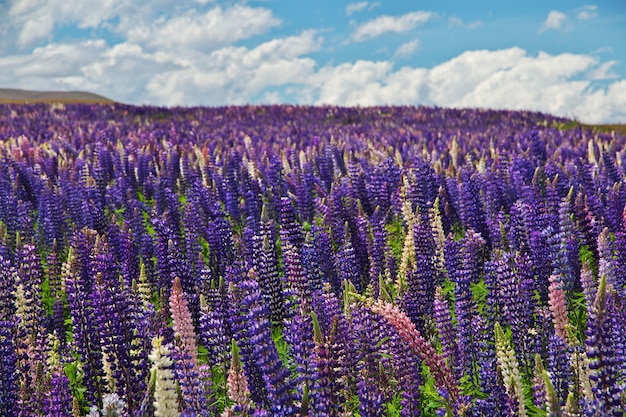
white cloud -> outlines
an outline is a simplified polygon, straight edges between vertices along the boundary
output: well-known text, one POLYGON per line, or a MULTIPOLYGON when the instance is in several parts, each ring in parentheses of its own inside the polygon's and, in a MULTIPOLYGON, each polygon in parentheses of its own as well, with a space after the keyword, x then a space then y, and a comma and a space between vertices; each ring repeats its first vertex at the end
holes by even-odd
POLYGON ((370 11, 377 7, 381 6, 381 2, 370 2, 365 1, 359 2, 349 3, 346 7, 345 11, 347 16, 349 16, 353 14, 367 9, 369 11, 370 11))
POLYGON ((618 75, 610 72, 611 68, 617 64, 617 61, 611 60, 613 61, 608 61, 603 63, 599 66, 590 70, 586 75, 587 80, 605 80, 614 79, 618 78, 618 75))
POLYGON ((467 23, 466 23, 460 18, 456 16, 451 16, 448 20, 448 25, 450 28, 455 27, 459 27, 469 29, 475 29, 479 28, 483 26, 483 24, 481 21, 477 20, 467 23))
POLYGON ((539 30, 539 33, 549 30, 553 30, 560 29, 564 26, 563 25, 567 19, 567 15, 565 13, 557 11, 551 11, 548 15, 546 19, 539 30))
POLYGON ((148 101, 168 105, 192 105, 209 104, 218 105, 247 103, 254 96, 266 88, 291 84, 303 84, 314 73, 315 63, 313 59, 301 56, 320 48, 322 40, 312 31, 306 31, 297 36, 271 40, 252 49, 229 46, 202 56, 187 66, 160 72, 147 81, 146 90, 148 101))
POLYGON ((597 13, 598 6, 596 5, 587 5, 575 10, 576 16, 579 20, 589 20, 597 17, 598 15, 598 11, 597 13))
POLYGON ((17 30, 18 38, 19 47, 29 46, 41 40, 50 38, 56 25, 67 23, 75 23, 81 28, 94 28, 116 15, 124 6, 125 0, 86 0, 69 2, 64 0, 14 0, 9 9, 8 13, 11 20, 10 25, 17 30))
POLYGON ((398 17, 383 15, 364 23, 356 28, 352 35, 352 40, 359 42, 370 38, 374 38, 386 33, 391 32, 399 33, 409 31, 435 17, 435 13, 423 11, 415 11, 398 17))
POLYGON ((208 51, 229 45, 236 41, 249 38, 264 33, 270 29, 279 25, 280 21, 267 9, 236 5, 226 9, 216 7, 202 14, 191 10, 183 14, 173 17, 168 20, 160 19, 150 25, 140 25, 128 30, 128 41, 144 45, 152 49, 173 50, 182 48, 197 51, 208 51))
POLYGON ((479 107, 536 110, 569 117, 575 116, 582 121, 592 123, 626 120, 626 80, 615 81, 606 88, 593 87, 590 80, 581 80, 579 76, 607 65, 590 56, 578 54, 566 54, 552 55, 540 53, 536 56, 529 56, 521 47, 495 51, 478 50, 466 52, 431 69, 404 67, 394 71, 390 62, 377 62, 363 61, 320 69, 308 87, 314 91, 308 91, 308 96, 317 96, 316 104, 352 105, 387 104, 419 104, 458 107, 479 107))
POLYGON ((106 44, 101 41, 87 41, 77 44, 51 44, 41 48, 36 48, 30 55, 15 55, 0 58, 0 67, 4 69, 0 73, 0 85, 7 86, 14 86, 20 88, 49 90, 76 89, 80 84, 80 89, 86 90, 103 91, 102 81, 95 82, 86 77, 83 71, 84 67, 91 62, 101 60, 106 50, 106 44))
POLYGON ((403 44, 399 46, 394 54, 394 58, 397 57, 401 58, 406 57, 413 55, 420 45, 420 41, 416 39, 417 40, 410 41, 403 44))
POLYGON ((354 13, 361 11, 367 8, 368 4, 367 0, 362 2, 350 3, 346 6, 345 12, 346 10, 346 15, 349 16, 354 13))

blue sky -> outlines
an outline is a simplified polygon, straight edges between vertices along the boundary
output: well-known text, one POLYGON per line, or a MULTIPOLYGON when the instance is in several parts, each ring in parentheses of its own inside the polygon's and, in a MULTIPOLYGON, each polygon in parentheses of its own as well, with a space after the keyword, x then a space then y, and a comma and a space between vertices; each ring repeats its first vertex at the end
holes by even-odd
POLYGON ((126 103, 165 105, 220 105, 258 103, 329 104, 340 105, 426 105, 539 110, 592 123, 626 121, 626 2, 620 0, 587 2, 572 0, 532 1, 358 1, 306 0, 222 1, 200 0, 155 0, 148 2, 127 0, 0 0, 0 87, 51 90, 88 90, 126 103))

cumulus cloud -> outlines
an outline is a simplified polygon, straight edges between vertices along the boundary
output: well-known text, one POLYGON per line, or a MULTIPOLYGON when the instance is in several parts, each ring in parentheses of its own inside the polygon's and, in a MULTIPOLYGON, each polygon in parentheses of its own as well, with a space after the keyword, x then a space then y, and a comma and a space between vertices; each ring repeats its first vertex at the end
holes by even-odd
POLYGON ((313 96, 317 95, 317 104, 351 105, 386 104, 419 104, 458 107, 478 107, 535 110, 571 117, 590 123, 626 120, 626 80, 616 81, 606 88, 595 87, 589 79, 580 79, 585 73, 604 66, 597 58, 580 54, 567 54, 551 55, 543 52, 533 57, 519 47, 495 51, 479 50, 466 52, 448 61, 429 69, 406 67, 395 70, 390 63, 363 61, 320 69, 309 87, 315 89, 313 96))
POLYGON ((263 33, 280 24, 280 20, 275 17, 270 10, 262 8, 254 8, 246 6, 236 5, 226 9, 216 7, 200 15, 193 10, 169 19, 160 19, 148 25, 140 25, 130 29, 128 33, 128 42, 142 44, 154 49, 164 49, 169 50, 182 48, 203 51, 209 51, 225 46, 242 39, 246 39, 263 33))
POLYGON ((24 47, 35 43, 41 40, 50 38, 56 25, 68 23, 75 23, 81 28, 95 28, 114 16, 124 8, 125 0, 86 0, 70 2, 63 0, 14 0, 8 11, 12 26, 17 30, 19 46, 24 47))
POLYGON ((567 19, 567 15, 565 13, 557 11, 551 11, 548 15, 546 19, 539 30, 539 33, 549 30, 554 30, 561 29, 567 19))
POLYGON ((149 101, 167 105, 193 105, 210 104, 214 105, 239 104, 250 102, 251 98, 267 88, 292 84, 303 84, 314 73, 315 61, 302 55, 318 50, 322 40, 312 31, 305 31, 299 35, 268 41, 254 48, 228 46, 202 56, 188 65, 160 72, 149 79, 146 85, 146 93, 149 101))
POLYGON ((409 31, 435 17, 436 13, 424 11, 414 11, 398 17, 383 15, 368 21, 358 26, 352 34, 352 39, 358 42, 377 37, 383 34, 390 32, 400 33, 409 31))
POLYGON ((102 92, 102 83, 91 81, 85 74, 83 70, 89 63, 101 60, 107 49, 106 44, 102 41, 86 41, 76 44, 52 44, 36 49, 30 54, 0 57, 0 67, 4 69, 0 73, 0 85, 34 89, 51 89, 55 90, 72 89, 93 89, 102 92))

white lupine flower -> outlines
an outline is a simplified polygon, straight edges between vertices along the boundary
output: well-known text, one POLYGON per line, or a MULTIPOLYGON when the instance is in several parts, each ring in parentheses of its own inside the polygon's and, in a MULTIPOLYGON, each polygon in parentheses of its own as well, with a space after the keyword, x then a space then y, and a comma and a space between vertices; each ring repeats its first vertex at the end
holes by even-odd
POLYGON ((114 393, 112 394, 107 394, 103 396, 102 401, 103 405, 102 410, 98 410, 97 406, 91 406, 90 411, 87 417, 120 417, 125 415, 125 409, 126 405, 123 399, 118 396, 118 395, 114 393))
POLYGON ((163 337, 155 337, 153 340, 153 349, 149 357, 153 364, 152 370, 155 374, 155 388, 154 397, 155 417, 179 417, 178 404, 174 374, 172 370, 173 362, 170 357, 170 350, 168 345, 163 345, 163 337))

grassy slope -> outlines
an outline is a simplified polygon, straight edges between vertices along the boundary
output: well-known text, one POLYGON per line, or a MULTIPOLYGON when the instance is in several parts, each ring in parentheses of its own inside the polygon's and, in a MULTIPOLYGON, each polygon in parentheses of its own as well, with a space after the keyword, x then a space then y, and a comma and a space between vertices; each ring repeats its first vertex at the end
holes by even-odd
POLYGON ((64 92, 44 91, 36 91, 12 89, 4 89, 0 88, 0 103, 4 104, 9 103, 93 103, 113 103, 113 101, 103 96, 87 92, 77 91, 64 92))
POLYGON ((566 130, 578 128, 589 129, 595 132, 599 132, 608 133, 614 131, 618 132, 622 134, 626 134, 626 124, 586 124, 582 123, 573 120, 568 122, 560 124, 556 127, 561 130, 566 130))

